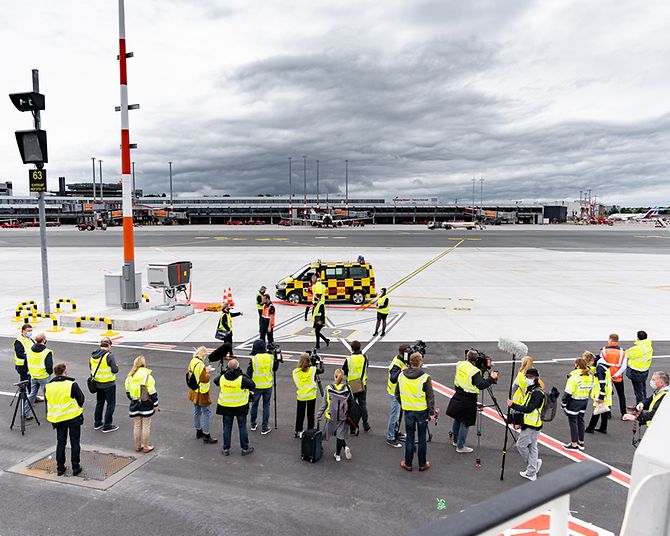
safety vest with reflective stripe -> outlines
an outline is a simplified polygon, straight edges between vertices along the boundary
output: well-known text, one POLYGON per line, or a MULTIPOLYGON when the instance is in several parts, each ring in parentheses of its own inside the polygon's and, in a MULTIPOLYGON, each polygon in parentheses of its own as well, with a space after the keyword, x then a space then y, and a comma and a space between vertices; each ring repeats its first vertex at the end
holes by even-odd
MULTIPOLYGON (((28 356, 30 350, 35 343, 34 340, 21 334, 15 339, 20 342, 24 349, 25 356, 28 356)), ((16 366, 26 366, 26 358, 20 358, 15 352, 14 357, 14 361, 16 366)))
POLYGON ((324 323, 326 318, 325 302, 325 298, 322 297, 320 301, 314 305, 312 313, 312 319, 313 323, 315 321, 317 316, 319 316, 319 312, 323 307, 323 317, 324 323))
POLYGON ((653 356, 653 349, 651 340, 647 339, 635 341, 634 346, 626 351, 626 355, 628 360, 628 366, 637 371, 644 372, 649 370, 653 356))
POLYGON ((201 383, 200 379, 205 367, 204 362, 200 359, 194 356, 189 363, 188 370, 194 375, 198 382, 198 389, 194 391, 201 394, 209 393, 210 388, 210 382, 201 383))
POLYGON ((292 373, 293 380, 297 390, 297 401, 307 401, 316 399, 317 390, 316 375, 316 367, 311 366, 305 371, 299 368, 294 369, 292 373))
MULTIPOLYGON (((540 407, 536 409, 529 413, 525 413, 523 418, 524 424, 535 427, 539 427, 543 424, 541 416, 541 412, 544 406, 546 401, 546 397, 543 391, 537 387, 536 389, 541 390, 543 397, 543 401, 540 407)), ((535 390, 527 392, 523 400, 523 405, 528 405, 530 401, 531 395, 535 390)))
POLYGON ((219 324, 219 329, 224 330, 226 330, 225 324, 229 327, 227 329, 232 332, 233 328, 233 325, 232 318, 229 312, 227 313, 222 313, 219 324), (226 321, 224 326, 224 317, 226 321))
POLYGON ((571 395, 572 398, 576 400, 586 400, 591 396, 594 386, 594 377, 590 372, 585 375, 571 373, 568 378, 566 385, 565 392, 571 395))
POLYGON ((348 381, 361 379, 362 385, 366 387, 367 381, 367 367, 365 367, 366 357, 364 354, 353 354, 347 357, 348 368, 347 379, 348 381))
POLYGON ((456 387, 459 387, 467 393, 471 393, 478 394, 480 391, 472 382, 473 377, 480 371, 477 367, 465 359, 457 364, 455 379, 454 383, 456 387))
POLYGON ((601 350, 601 355, 608 364, 609 362, 609 367, 613 382, 619 382, 623 381, 623 375, 618 373, 624 364, 625 360, 625 353, 623 349, 619 347, 606 347, 601 350))
MULTIPOLYGON (((604 398, 604 402, 607 407, 612 407, 612 385, 611 374, 609 368, 607 368, 605 374, 604 398)), ((602 386, 599 379, 596 377, 591 393, 591 397, 594 401, 593 405, 596 407, 599 396, 601 394, 602 386)))
POLYGON ((413 379, 407 378, 406 374, 401 374, 398 381, 401 403, 401 407, 403 411, 424 411, 428 409, 426 395, 423 389, 426 382, 429 377, 428 373, 423 373, 420 377, 413 379))
POLYGON ((260 353, 251 357, 253 373, 252 379, 255 384, 257 389, 266 389, 271 388, 273 384, 272 379, 272 371, 274 359, 274 355, 267 353, 260 353))
POLYGON ((512 398, 513 402, 517 404, 525 405, 524 399, 528 383, 524 372, 519 372, 515 380, 515 384, 518 386, 512 398))
MULTIPOLYGON (((670 388, 666 386, 666 387, 662 389, 654 395, 650 404, 649 408, 649 412, 652 412, 655 406, 661 401, 664 396, 666 396, 670 388)), ((646 425, 649 426, 651 425, 651 420, 646 422, 646 425)))
POLYGON ((260 292, 257 292, 256 300, 256 304, 257 308, 259 311, 263 309, 263 303, 264 293, 260 292))
POLYGON ((74 380, 50 381, 45 387, 47 407, 47 420, 52 423, 57 423, 67 421, 77 417, 83 413, 83 409, 71 395, 71 391, 74 380))
POLYGON ((402 369, 405 365, 404 361, 403 361, 396 355, 390 364, 388 369, 387 382, 387 393, 395 397, 397 382, 391 382, 391 370, 396 366, 402 369))
POLYGON ((322 282, 318 281, 313 284, 311 288, 312 296, 312 303, 316 303, 319 295, 323 299, 325 299, 326 286, 322 282))
POLYGON ((243 377, 241 375, 234 380, 228 380, 222 375, 219 381, 220 391, 217 404, 224 407, 240 407, 248 404, 249 398, 249 389, 242 389, 242 383, 243 377))
POLYGON ((116 378, 112 371, 107 359, 109 352, 105 352, 99 359, 91 356, 89 360, 90 374, 95 373, 94 380, 99 383, 107 383, 115 381, 116 378), (100 364, 98 368, 98 363, 100 364))
POLYGON ((377 308, 377 312, 381 314, 388 314, 390 309, 390 302, 389 297, 385 295, 378 300, 377 308))
POLYGON ((155 382, 154 378, 151 375, 152 370, 145 367, 140 367, 133 376, 128 376, 125 381, 125 388, 132 400, 141 400, 141 387, 144 385, 149 395, 156 393, 155 382))
POLYGON ((44 379, 50 377, 46 370, 45 361, 48 354, 52 351, 47 348, 39 352, 34 352, 31 347, 28 353, 28 369, 32 379, 44 379))

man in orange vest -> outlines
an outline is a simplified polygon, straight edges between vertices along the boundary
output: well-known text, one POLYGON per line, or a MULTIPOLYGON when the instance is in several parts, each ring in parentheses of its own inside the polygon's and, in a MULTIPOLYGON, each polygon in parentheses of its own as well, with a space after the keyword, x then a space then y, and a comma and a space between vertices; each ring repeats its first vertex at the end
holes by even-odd
POLYGON ((622 417, 627 414, 623 377, 627 364, 627 360, 625 352, 619 345, 619 336, 615 332, 609 335, 607 346, 601 349, 600 356, 606 363, 609 368, 613 385, 616 391, 619 404, 620 412, 622 417))
POLYGON ((271 303, 271 298, 269 294, 265 294, 263 298, 263 307, 261 316, 260 333, 260 339, 265 342, 267 338, 267 343, 274 343, 273 333, 275 324, 275 306, 271 303))

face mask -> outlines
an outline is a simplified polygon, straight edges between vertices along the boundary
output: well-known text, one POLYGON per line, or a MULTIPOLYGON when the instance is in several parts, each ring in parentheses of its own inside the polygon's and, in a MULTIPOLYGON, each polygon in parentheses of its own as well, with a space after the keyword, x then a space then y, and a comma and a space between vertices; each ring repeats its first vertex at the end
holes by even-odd
POLYGON ((656 381, 652 379, 649 383, 651 388, 655 391, 657 389, 657 385, 656 381))
POLYGON ((526 378, 528 386, 532 386, 535 385, 536 381, 536 379, 534 378, 526 378))
POLYGON ((33 333, 32 331, 28 331, 27 333, 26 331, 26 337, 30 338, 30 336, 31 338, 33 333))

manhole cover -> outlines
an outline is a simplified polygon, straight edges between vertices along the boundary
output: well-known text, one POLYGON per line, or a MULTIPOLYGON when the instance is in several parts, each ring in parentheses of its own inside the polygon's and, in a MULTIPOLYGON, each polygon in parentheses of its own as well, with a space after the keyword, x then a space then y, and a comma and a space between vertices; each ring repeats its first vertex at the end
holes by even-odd
MULTIPOLYGON (((122 470, 133 462, 137 458, 130 456, 124 456, 96 451, 92 451, 82 450, 80 458, 83 471, 79 476, 88 479, 103 481, 122 470)), ((57 474, 55 451, 26 466, 28 470, 35 470, 44 471, 50 474, 57 474)), ((70 450, 66 451, 66 463, 71 466, 70 450)))

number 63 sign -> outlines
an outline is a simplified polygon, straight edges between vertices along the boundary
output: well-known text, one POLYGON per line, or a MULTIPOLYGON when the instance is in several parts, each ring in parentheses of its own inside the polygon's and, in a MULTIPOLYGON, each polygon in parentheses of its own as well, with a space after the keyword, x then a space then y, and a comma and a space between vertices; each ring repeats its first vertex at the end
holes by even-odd
POLYGON ((29 172, 29 186, 30 192, 47 192, 47 171, 44 169, 30 169, 29 172))

